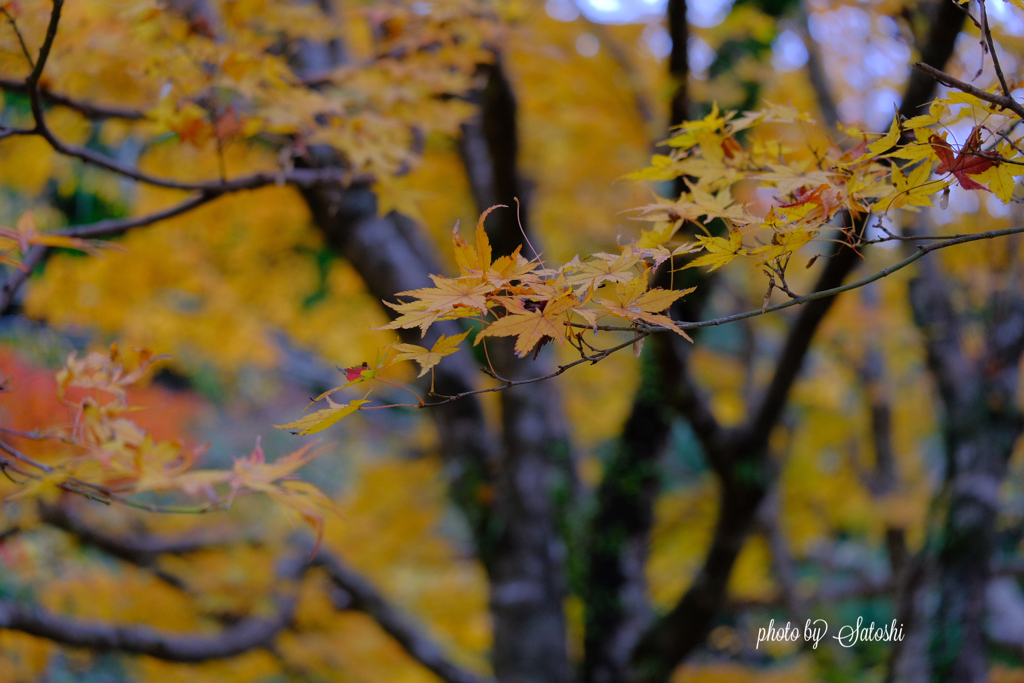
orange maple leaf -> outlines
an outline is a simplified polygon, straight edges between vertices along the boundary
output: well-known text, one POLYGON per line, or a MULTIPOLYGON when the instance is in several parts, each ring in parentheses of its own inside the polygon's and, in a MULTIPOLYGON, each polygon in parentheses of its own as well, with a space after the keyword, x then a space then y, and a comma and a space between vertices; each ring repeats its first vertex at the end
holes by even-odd
POLYGON ((642 322, 668 328, 690 341, 693 340, 669 318, 658 313, 665 310, 677 300, 696 289, 692 288, 681 290, 668 290, 657 288, 648 290, 646 278, 642 276, 628 282, 615 285, 615 300, 601 300, 597 302, 615 316, 636 322, 642 322))
POLYGON ((520 357, 524 357, 540 342, 555 338, 562 344, 565 340, 565 326, 559 316, 579 306, 580 302, 567 290, 559 297, 544 301, 529 299, 522 300, 512 297, 506 298, 503 302, 509 314, 492 323, 477 335, 475 344, 479 344, 482 338, 489 336, 507 337, 516 336, 515 352, 520 357))

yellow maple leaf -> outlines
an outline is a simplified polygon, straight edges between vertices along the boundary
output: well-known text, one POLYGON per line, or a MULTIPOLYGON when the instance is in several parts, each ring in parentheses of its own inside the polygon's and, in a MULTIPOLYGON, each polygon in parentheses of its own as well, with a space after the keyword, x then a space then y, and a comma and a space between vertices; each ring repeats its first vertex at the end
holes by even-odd
POLYGON ((426 305, 426 310, 445 310, 457 307, 466 307, 475 309, 481 312, 487 312, 487 302, 485 295, 494 289, 491 285, 476 278, 447 278, 434 275, 430 275, 436 286, 432 288, 423 288, 399 293, 398 296, 404 296, 415 297, 426 305))
POLYGON ((472 315, 478 312, 487 313, 487 295, 495 289, 488 281, 473 277, 447 278, 431 275, 436 287, 401 292, 397 296, 413 297, 418 300, 395 304, 385 301, 385 304, 403 315, 387 325, 376 329, 404 329, 419 327, 424 335, 428 327, 435 321, 472 315))
POLYGON ((742 237, 738 230, 733 230, 728 240, 720 237, 699 235, 695 238, 709 253, 695 259, 682 268, 709 266, 711 271, 729 263, 738 256, 746 253, 742 245, 742 237))
POLYGON ((337 404, 329 397, 325 397, 330 407, 312 413, 287 424, 279 425, 274 425, 275 428, 289 430, 298 435, 306 435, 315 433, 325 430, 342 419, 358 410, 361 406, 370 401, 363 399, 354 400, 345 404, 337 404))
POLYGON ((509 314, 493 322, 477 335, 475 344, 479 344, 484 337, 492 336, 501 337, 516 336, 515 353, 523 358, 542 340, 548 338, 555 339, 564 344, 565 338, 565 326, 559 316, 578 307, 580 303, 569 290, 564 292, 561 296, 538 303, 532 300, 522 301, 511 297, 503 301, 509 314))
POLYGON ((438 364, 443 357, 453 354, 458 350, 458 346, 469 333, 464 333, 447 338, 443 333, 430 349, 411 344, 397 343, 392 347, 400 353, 394 358, 395 362, 405 360, 414 360, 422 367, 418 377, 422 377, 432 368, 438 364))
POLYGON ((695 290, 691 288, 683 290, 648 289, 646 277, 640 276, 626 283, 616 284, 615 289, 615 300, 601 300, 597 302, 613 315, 629 320, 645 322, 653 325, 667 327, 692 342, 692 339, 669 318, 658 313, 667 309, 678 299, 695 290))
POLYGON ((477 223, 475 235, 476 248, 469 244, 458 232, 459 226, 457 222, 452 234, 455 258, 458 265, 465 271, 471 273, 475 272, 484 273, 491 267, 492 251, 484 225, 486 217, 497 208, 507 208, 507 205, 495 205, 490 207, 482 213, 477 223))
POLYGON ((889 130, 886 134, 879 139, 871 143, 867 147, 868 153, 862 159, 872 155, 878 155, 884 153, 896 145, 901 135, 899 115, 898 112, 894 117, 889 130))
MULTIPOLYGON (((952 180, 929 180, 932 173, 932 165, 928 163, 923 163, 912 169, 906 176, 897 165, 892 167, 892 180, 894 189, 889 195, 878 200, 872 207, 873 211, 887 211, 894 208, 905 207, 927 207, 933 206, 932 196, 949 185, 952 180)), ((914 208, 907 209, 916 212, 914 208)))
POLYGON ((631 245, 625 248, 621 254, 617 256, 605 253, 597 253, 585 262, 574 260, 563 269, 567 273, 566 280, 570 285, 579 286, 581 290, 595 290, 605 282, 626 282, 635 277, 634 267, 640 262, 641 256, 631 245))
POLYGON ((1001 163, 992 166, 982 173, 973 177, 980 182, 988 182, 988 188, 1004 203, 1008 203, 1011 201, 1016 184, 1014 176, 1024 175, 1024 167, 1001 163))
POLYGON ((945 104, 939 101, 935 101, 930 105, 928 114, 920 115, 912 117, 903 122, 903 128, 906 130, 915 130, 915 129, 938 124, 945 113, 947 108, 945 104))

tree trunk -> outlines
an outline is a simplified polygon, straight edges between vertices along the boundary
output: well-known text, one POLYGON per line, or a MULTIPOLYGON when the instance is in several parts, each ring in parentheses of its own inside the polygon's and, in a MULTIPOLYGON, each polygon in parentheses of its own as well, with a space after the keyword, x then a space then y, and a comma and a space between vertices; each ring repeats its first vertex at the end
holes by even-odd
POLYGON ((987 588, 994 548, 999 489, 1016 442, 1024 426, 1024 416, 1017 404, 1018 369, 1024 347, 1024 300, 1017 293, 1020 284, 1014 279, 1005 292, 997 292, 991 299, 985 348, 981 358, 972 358, 962 346, 963 317, 956 311, 937 263, 927 262, 921 264, 921 274, 912 281, 910 291, 915 320, 924 334, 929 368, 936 380, 945 415, 944 431, 946 446, 945 519, 935 545, 936 585, 939 597, 938 610, 932 622, 930 661, 932 680, 944 683, 981 683, 987 680, 987 662, 983 625, 987 588))

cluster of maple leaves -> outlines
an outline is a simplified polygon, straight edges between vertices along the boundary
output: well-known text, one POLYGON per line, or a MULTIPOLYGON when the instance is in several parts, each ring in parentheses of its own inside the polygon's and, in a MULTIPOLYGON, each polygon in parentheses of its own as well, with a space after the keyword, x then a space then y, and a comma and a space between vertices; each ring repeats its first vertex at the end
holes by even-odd
MULTIPOLYGON (((422 378, 471 336, 476 346, 493 337, 513 337, 515 353, 524 358, 549 342, 576 347, 582 360, 597 361, 619 346, 600 349, 584 339, 588 332, 633 332, 635 354, 647 333, 667 330, 687 338, 683 324, 664 313, 690 291, 650 287, 653 272, 678 256, 691 255, 683 267, 718 269, 742 257, 796 298, 784 281, 791 258, 831 227, 849 227, 856 216, 945 204, 950 185, 993 193, 1004 202, 1012 201, 1016 176, 1024 174, 1024 153, 1013 133, 1019 120, 969 92, 955 92, 934 102, 927 113, 902 121, 898 114, 884 135, 843 128, 851 144, 791 145, 775 133, 781 126, 801 126, 810 119, 791 108, 772 106, 758 112, 722 112, 716 107, 704 119, 683 124, 648 168, 629 175, 631 180, 661 182, 685 178, 685 192, 638 207, 636 218, 652 225, 616 253, 595 253, 552 268, 536 253, 529 259, 520 251, 494 259, 484 226, 488 211, 477 222, 474 246, 453 231, 457 277, 432 275, 434 286, 400 293, 398 302, 386 302, 398 315, 385 329, 420 329, 423 337, 435 322, 473 318, 475 330, 438 338, 430 348, 408 343, 392 343, 375 362, 345 369, 347 383, 316 397, 328 406, 279 427, 302 434, 319 432, 372 403, 368 395, 339 404, 333 397, 339 390, 373 380, 387 382, 384 372, 399 362, 416 362, 422 378), (725 233, 709 229, 717 221, 725 233)), ((214 27, 131 1, 89 6, 94 18, 69 13, 68 31, 107 23, 147 44, 148 62, 135 68, 145 96, 158 102, 147 115, 155 133, 172 132, 180 142, 202 147, 254 140, 280 147, 285 169, 311 145, 329 145, 344 157, 351 172, 372 174, 387 207, 388 178, 415 161, 413 140, 427 130, 451 131, 472 110, 443 96, 468 91, 476 65, 491 58, 485 46, 499 26, 467 0, 427 3, 421 13, 384 2, 360 13, 377 36, 362 60, 328 72, 300 75, 274 45, 286 36, 326 40, 338 28, 313 5, 254 0, 227 4, 222 26, 214 27)), ((60 439, 80 450, 33 474, 21 496, 64 488, 102 497, 171 489, 208 498, 207 506, 226 504, 240 491, 259 490, 319 527, 330 501, 312 486, 285 479, 312 456, 303 449, 268 465, 259 446, 229 472, 193 471, 195 457, 170 444, 153 443, 127 419, 122 384, 137 379, 140 371, 124 374, 118 353, 69 360, 60 385, 107 392, 114 400, 80 399, 73 430, 60 439)), ((0 228, 0 260, 18 267, 33 245, 95 251, 99 244, 37 229, 32 212, 23 213, 15 228, 0 228)), ((76 64, 73 41, 61 41, 44 85, 66 81, 60 65, 76 64)), ((19 49, 1 56, 25 69, 19 49)), ((123 58, 113 51, 97 55, 97 64, 123 58)), ((847 233, 852 246, 863 237, 847 233)))
POLYGON ((108 354, 94 352, 81 359, 73 352, 57 375, 57 396, 69 410, 70 423, 25 436, 50 442, 44 463, 2 444, 0 450, 16 460, 4 460, 4 467, 26 478, 11 500, 54 496, 65 490, 104 502, 114 501, 152 511, 177 512, 198 512, 229 507, 237 495, 262 492, 278 505, 310 524, 321 536, 325 514, 336 510, 333 502, 312 484, 292 479, 292 475, 318 455, 309 444, 268 464, 259 440, 247 458, 236 458, 231 470, 206 470, 193 468, 206 447, 190 449, 175 441, 157 441, 128 417, 134 409, 127 401, 127 387, 141 380, 155 362, 166 358, 141 349, 135 369, 126 370, 119 349, 114 344, 108 354), (200 497, 205 502, 190 506, 169 505, 161 502, 138 503, 137 495, 146 493, 200 497))
MULTIPOLYGON (((635 181, 667 181, 685 177, 687 189, 676 199, 660 199, 638 209, 637 218, 654 224, 616 254, 602 253, 574 259, 556 269, 547 268, 538 254, 529 260, 518 250, 494 260, 483 224, 491 208, 478 221, 475 247, 453 230, 453 250, 461 275, 453 278, 431 275, 435 286, 399 293, 399 303, 386 302, 399 316, 383 329, 419 328, 424 336, 434 322, 464 318, 479 321, 473 344, 486 343, 487 337, 515 337, 515 353, 523 358, 550 341, 573 344, 584 360, 602 359, 609 349, 598 349, 583 340, 586 331, 670 331, 689 338, 678 322, 663 313, 676 301, 692 291, 650 287, 653 271, 677 255, 694 254, 682 268, 705 267, 713 271, 741 257, 750 260, 795 299, 784 280, 791 257, 831 227, 847 228, 847 238, 854 248, 865 238, 848 229, 856 217, 867 214, 883 215, 897 208, 912 211, 938 203, 944 209, 951 185, 994 193, 1004 203, 1012 200, 1015 176, 1024 175, 1023 139, 1010 138, 1018 120, 969 93, 955 92, 932 103, 928 113, 903 121, 897 112, 886 134, 869 134, 853 128, 841 129, 855 143, 844 148, 831 143, 824 149, 788 147, 771 133, 775 127, 809 121, 807 116, 789 108, 772 106, 757 112, 720 112, 716 106, 704 119, 683 124, 667 143, 672 152, 654 156, 650 167, 627 176, 635 181), (738 187, 753 199, 757 188, 769 188, 773 200, 766 207, 733 198, 738 187), (950 144, 951 132, 965 128, 970 131, 957 147, 950 144), (717 219, 727 227, 727 236, 713 235, 708 226, 717 219), (599 323, 608 317, 626 321, 623 328, 599 323)), ((417 361, 421 377, 458 348, 468 332, 452 337, 441 336, 431 348, 398 342, 383 351, 373 368, 369 364, 345 369, 347 383, 316 398, 328 400, 328 407, 279 427, 303 434, 319 432, 370 403, 366 397, 342 404, 330 398, 338 390, 382 377, 384 371, 400 361, 417 361)))

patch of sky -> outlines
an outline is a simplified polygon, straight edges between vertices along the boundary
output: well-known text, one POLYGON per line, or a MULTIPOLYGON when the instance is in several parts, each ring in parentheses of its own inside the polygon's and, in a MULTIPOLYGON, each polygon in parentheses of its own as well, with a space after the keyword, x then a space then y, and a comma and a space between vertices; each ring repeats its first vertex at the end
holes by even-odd
POLYGON ((731 10, 733 5, 733 0, 697 0, 687 4, 687 17, 690 24, 704 28, 710 28, 718 25, 724 20, 731 10))
POLYGON ((545 10, 550 17, 558 21, 569 22, 573 21, 580 16, 580 12, 576 4, 573 0, 548 0, 545 6, 545 10))
POLYGON ((1014 12, 1010 5, 1010 3, 1004 0, 992 0, 986 4, 989 18, 992 23, 1001 27, 1003 31, 1011 35, 1024 35, 1024 21, 1019 12, 1014 12))
MULTIPOLYGON (((639 23, 662 19, 666 11, 667 0, 577 0, 548 0, 546 7, 549 16, 561 21, 572 21, 582 12, 589 20, 601 23, 639 23)), ((731 9, 734 0, 696 0, 687 4, 687 16, 690 24, 698 27, 707 28, 715 26, 723 21, 731 9)))
POLYGON ((990 216, 994 218, 1002 218, 1008 216, 1011 211, 1011 206, 1003 203, 1000 199, 993 194, 989 194, 986 198, 986 209, 990 216))
MULTIPOLYGON (((659 59, 669 56, 671 52, 673 42, 669 33, 661 23, 657 22, 653 22, 646 25, 641 34, 641 43, 645 45, 652 55, 659 59)), ((691 55, 691 64, 693 59, 691 55)))
POLYGON ((952 186, 948 207, 952 213, 975 214, 980 210, 980 192, 972 190, 966 190, 958 186, 952 186))
POLYGON ((901 99, 901 95, 891 88, 881 87, 870 91, 867 95, 865 109, 863 113, 863 119, 867 128, 880 132, 887 131, 892 122, 897 106, 901 99))
POLYGON ((780 72, 793 71, 802 67, 808 61, 808 52, 802 38, 794 30, 786 29, 779 34, 772 45, 772 61, 774 69, 780 72))
POLYGON ((704 80, 708 77, 707 70, 715 59, 716 52, 708 43, 698 36, 691 35, 688 40, 687 46, 688 58, 691 76, 699 80, 704 80))
MULTIPOLYGON (((892 216, 888 215, 872 216, 866 234, 868 240, 888 238, 889 234, 896 235, 901 235, 900 226, 894 221, 892 216)), ((877 246, 883 248, 891 249, 899 246, 899 241, 893 240, 886 242, 881 242, 877 246)))

